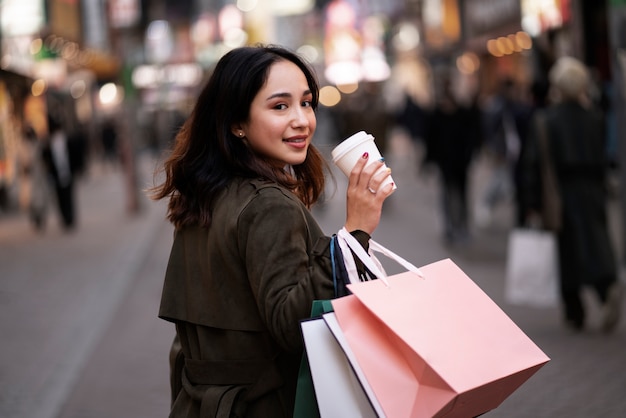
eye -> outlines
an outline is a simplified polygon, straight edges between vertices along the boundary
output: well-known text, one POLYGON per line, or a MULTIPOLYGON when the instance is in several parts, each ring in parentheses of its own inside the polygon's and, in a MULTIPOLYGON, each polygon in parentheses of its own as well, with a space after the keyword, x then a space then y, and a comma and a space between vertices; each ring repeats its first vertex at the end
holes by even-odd
POLYGON ((274 106, 274 109, 279 110, 283 110, 287 109, 288 106, 284 103, 279 103, 274 106))
POLYGON ((312 105, 313 105, 311 100, 306 100, 304 101, 303 101, 301 105, 303 106, 301 107, 312 107, 312 105))

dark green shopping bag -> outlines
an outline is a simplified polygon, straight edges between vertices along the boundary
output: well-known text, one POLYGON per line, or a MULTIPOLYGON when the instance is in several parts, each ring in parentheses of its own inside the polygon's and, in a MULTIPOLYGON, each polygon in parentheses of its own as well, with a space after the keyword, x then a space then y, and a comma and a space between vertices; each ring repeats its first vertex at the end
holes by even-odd
MULTIPOLYGON (((302 357, 301 363, 298 376, 294 413, 293 418, 319 418, 320 416, 308 360, 305 352, 302 357)), ((313 302, 311 314, 312 318, 322 315, 323 313, 332 312, 333 310, 330 300, 317 300, 313 302)))
MULTIPOLYGON (((293 418, 319 418, 320 415, 309 365, 306 353, 304 353, 302 358, 298 376, 294 412, 293 418)), ((345 284, 349 282, 341 251, 337 251, 337 238, 335 234, 331 239, 330 250, 333 274, 333 278, 336 298, 344 296, 349 293, 345 284)), ((325 313, 332 312, 333 308, 330 300, 315 300, 312 305, 311 318, 318 317, 325 313)))

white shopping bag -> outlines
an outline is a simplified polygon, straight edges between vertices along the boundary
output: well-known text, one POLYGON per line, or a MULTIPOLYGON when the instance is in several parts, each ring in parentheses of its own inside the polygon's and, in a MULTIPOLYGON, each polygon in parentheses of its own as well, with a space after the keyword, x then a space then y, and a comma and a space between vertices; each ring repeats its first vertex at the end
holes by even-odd
POLYGON ((552 307, 557 306, 559 300, 558 291, 559 273, 557 245, 555 235, 551 232, 539 230, 519 228, 513 230, 509 237, 506 272, 505 298, 509 303, 534 307, 552 307))
POLYGON ((330 321, 330 326, 337 326, 332 312, 327 319, 320 318, 308 320, 301 322, 302 331, 319 411, 322 418, 345 417, 360 417, 367 418, 384 417, 382 411, 369 387, 363 387, 364 377, 358 379, 346 355, 351 355, 347 346, 342 350, 337 339, 330 331, 328 321, 330 321), (373 402, 368 399, 368 395, 372 396, 373 402), (379 414, 375 413, 375 409, 379 410, 379 414))

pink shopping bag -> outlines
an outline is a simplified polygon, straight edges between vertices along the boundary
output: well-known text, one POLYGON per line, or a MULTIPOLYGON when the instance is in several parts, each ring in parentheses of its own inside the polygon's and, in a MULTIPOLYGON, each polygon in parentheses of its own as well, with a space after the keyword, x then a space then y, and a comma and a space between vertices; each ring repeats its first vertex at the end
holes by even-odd
POLYGON ((361 370, 387 417, 475 417, 495 408, 545 364, 550 360, 499 307, 457 266, 451 260, 447 259, 420 268, 421 276, 411 271, 378 280, 349 284, 353 295, 331 301, 341 330, 356 359, 354 367, 361 370))

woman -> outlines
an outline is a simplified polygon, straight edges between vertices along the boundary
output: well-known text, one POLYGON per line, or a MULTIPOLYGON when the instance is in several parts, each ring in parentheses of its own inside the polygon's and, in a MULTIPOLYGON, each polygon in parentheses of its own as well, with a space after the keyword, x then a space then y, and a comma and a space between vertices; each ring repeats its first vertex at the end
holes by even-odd
MULTIPOLYGON (((334 294, 329 247, 330 237, 325 236, 308 210, 323 192, 325 162, 311 142, 316 126, 315 110, 318 103, 318 86, 313 73, 298 56, 280 47, 260 46, 235 49, 222 57, 198 99, 193 112, 178 135, 171 155, 165 163, 166 181, 155 189, 155 199, 169 198, 168 215, 176 230, 166 274, 159 316, 176 324, 175 346, 180 343, 183 357, 173 358, 172 382, 173 398, 171 417, 241 416, 292 417, 297 374, 303 351, 299 321, 309 316, 313 299, 330 299, 334 294), (180 377, 176 365, 183 365, 180 377)), ((347 193, 347 218, 344 226, 365 246, 379 222, 383 201, 391 194, 392 186, 377 189, 390 172, 373 175, 384 163, 376 162, 366 167, 367 158, 365 154, 351 172, 347 193)))
POLYGON ((608 231, 606 201, 606 175, 608 164, 605 144, 604 123, 602 115, 590 106, 586 96, 589 85, 589 74, 583 63, 571 57, 561 57, 551 70, 549 76, 554 93, 558 95, 558 101, 544 111, 537 113, 524 158, 527 169, 527 200, 535 212, 541 212, 546 202, 541 197, 542 184, 540 170, 541 162, 544 158, 551 162, 558 185, 558 195, 561 211, 555 222, 548 222, 548 218, 544 218, 544 225, 553 225, 558 237, 560 272, 560 289, 566 325, 575 330, 583 330, 586 319, 586 312, 581 294, 582 286, 592 286, 603 306, 603 329, 607 332, 614 330, 619 320, 621 292, 617 278, 615 255, 608 231), (547 153, 542 152, 541 143, 542 137, 546 144, 547 153))

